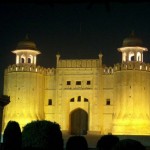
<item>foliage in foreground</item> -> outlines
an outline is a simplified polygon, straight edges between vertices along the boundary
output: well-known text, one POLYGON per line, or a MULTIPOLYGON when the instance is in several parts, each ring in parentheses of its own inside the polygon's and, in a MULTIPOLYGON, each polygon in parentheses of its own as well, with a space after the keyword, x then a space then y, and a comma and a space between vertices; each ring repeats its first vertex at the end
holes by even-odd
POLYGON ((11 149, 19 150, 21 149, 22 141, 22 135, 20 127, 18 122, 14 121, 9 121, 7 124, 7 125, 4 131, 3 140, 4 150, 13 150, 11 149))
POLYGON ((53 150, 62 150, 63 148, 63 143, 62 132, 61 132, 59 124, 52 122, 44 120, 40 121, 33 121, 24 126, 22 133, 22 143, 23 149, 30 148, 36 148, 44 150, 47 150, 53 148, 53 150))

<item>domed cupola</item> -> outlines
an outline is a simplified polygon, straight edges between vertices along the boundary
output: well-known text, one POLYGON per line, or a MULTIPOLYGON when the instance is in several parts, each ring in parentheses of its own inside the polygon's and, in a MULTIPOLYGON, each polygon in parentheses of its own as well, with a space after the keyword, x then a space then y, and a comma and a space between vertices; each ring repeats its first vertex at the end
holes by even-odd
POLYGON ((16 54, 16 64, 31 64, 36 65, 36 59, 38 54, 41 54, 40 50, 39 52, 35 43, 36 42, 34 42, 28 38, 28 36, 26 36, 26 38, 23 40, 19 42, 18 43, 15 50, 11 52, 15 54, 16 54))
POLYGON ((122 46, 125 47, 138 46, 142 46, 143 44, 142 40, 141 39, 136 37, 133 31, 129 36, 130 37, 125 38, 123 41, 123 42, 122 46))
POLYGON ((122 52, 122 62, 127 62, 131 61, 136 62, 143 62, 143 51, 148 51, 148 49, 144 47, 143 46, 143 41, 139 38, 135 36, 134 32, 132 32, 128 37, 123 40, 122 47, 117 49, 119 50, 118 51, 122 52))
POLYGON ((34 42, 30 40, 29 39, 27 35, 26 38, 23 40, 19 42, 18 43, 16 49, 28 49, 37 50, 37 46, 36 46, 35 42, 34 42))

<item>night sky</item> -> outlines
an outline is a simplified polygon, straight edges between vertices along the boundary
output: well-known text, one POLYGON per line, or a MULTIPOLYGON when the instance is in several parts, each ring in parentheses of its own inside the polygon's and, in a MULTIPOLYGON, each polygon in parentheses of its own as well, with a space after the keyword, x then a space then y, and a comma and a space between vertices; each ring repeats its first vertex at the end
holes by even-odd
MULTIPOLYGON (((143 2, 139 3, 135 2, 129 3, 131 2, 113 2, 105 3, 96 2, 91 4, 90 2, 76 3, 29 3, 0 3, 0 53, 1 58, 0 71, 1 78, 0 80, 1 86, 0 93, 2 93, 2 83, 3 69, 9 65, 15 63, 15 55, 10 52, 15 49, 18 42, 24 39, 27 34, 31 40, 35 41, 39 50, 40 50, 42 54, 38 55, 37 62, 38 65, 46 67, 55 67, 56 58, 56 54, 59 52, 62 58, 76 59, 77 58, 81 59, 86 58, 97 58, 100 51, 103 53, 103 63, 108 66, 112 66, 116 63, 121 61, 121 54, 117 50, 117 48, 121 47, 123 39, 129 35, 133 30, 137 36, 143 40, 144 46, 150 49, 150 2, 143 2)), ((146 52, 144 56, 145 62, 150 62, 150 52, 146 52)))

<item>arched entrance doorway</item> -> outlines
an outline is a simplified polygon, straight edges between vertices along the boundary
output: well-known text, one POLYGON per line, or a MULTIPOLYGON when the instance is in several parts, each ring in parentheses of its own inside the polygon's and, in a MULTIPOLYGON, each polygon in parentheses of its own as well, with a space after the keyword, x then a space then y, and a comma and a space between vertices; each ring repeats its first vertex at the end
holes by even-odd
POLYGON ((87 112, 80 108, 78 108, 71 112, 70 117, 70 130, 71 134, 76 135, 85 135, 87 134, 88 126, 88 116, 87 112))

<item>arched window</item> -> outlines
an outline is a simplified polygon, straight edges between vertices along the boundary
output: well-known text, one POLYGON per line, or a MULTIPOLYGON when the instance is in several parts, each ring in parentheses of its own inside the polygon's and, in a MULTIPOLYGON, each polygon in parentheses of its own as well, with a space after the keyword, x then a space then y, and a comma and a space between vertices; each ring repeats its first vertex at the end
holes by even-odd
POLYGON ((28 63, 31 63, 31 58, 28 58, 28 63))
POLYGON ((24 58, 21 58, 21 63, 24 63, 25 62, 24 58))
POLYGON ((23 54, 21 57, 21 63, 25 63, 26 62, 26 58, 23 54))
POLYGON ((31 55, 29 55, 28 59, 28 63, 33 63, 33 56, 31 55))
POLYGON ((135 53, 131 52, 129 54, 129 61, 134 61, 134 54, 135 53))

